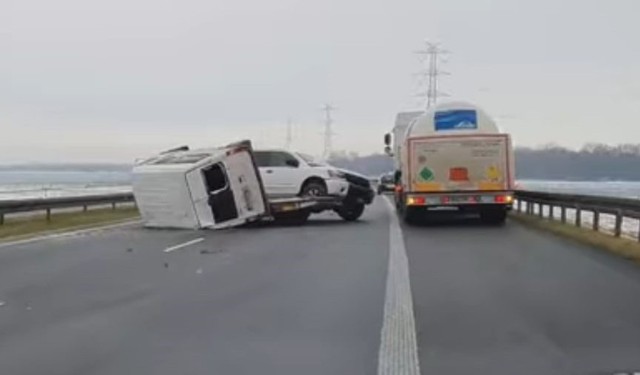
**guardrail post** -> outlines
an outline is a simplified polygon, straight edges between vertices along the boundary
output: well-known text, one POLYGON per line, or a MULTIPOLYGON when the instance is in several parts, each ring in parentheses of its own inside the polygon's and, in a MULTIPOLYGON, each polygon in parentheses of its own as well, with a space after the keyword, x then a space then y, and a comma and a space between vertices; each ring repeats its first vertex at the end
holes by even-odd
POLYGON ((88 210, 88 205, 84 205, 83 208, 83 212, 87 212, 88 210))
POLYGON ((538 206, 538 215, 541 219, 543 216, 543 210, 544 206, 543 203, 539 203, 538 206))
POLYGON ((549 219, 553 220, 554 218, 554 206, 555 205, 551 204, 549 206, 549 219))
POLYGON ((621 235, 622 223, 623 217, 621 209, 616 211, 615 222, 614 233, 615 237, 620 237, 621 235))
POLYGON ((565 206, 561 206, 561 221, 564 225, 566 222, 566 208, 565 206))
POLYGON ((529 206, 530 211, 529 214, 533 216, 535 213, 535 209, 536 203, 533 201, 532 200, 529 204, 530 208, 529 206))
POLYGON ((46 211, 46 221, 49 222, 51 221, 51 208, 47 208, 46 211))
POLYGON ((522 212, 522 202, 519 198, 517 202, 517 210, 518 212, 522 212))
POLYGON ((582 213, 580 206, 577 205, 575 209, 576 209, 576 213, 575 224, 577 227, 581 227, 581 211, 582 213))
POLYGON ((112 210, 115 210, 116 208, 116 202, 112 202, 112 210))
POLYGON ((3 225, 4 223, 4 213, 0 213, 0 225, 3 225))
POLYGON ((593 213, 593 229, 594 231, 598 231, 599 229, 599 220, 600 214, 598 210, 594 210, 593 213))

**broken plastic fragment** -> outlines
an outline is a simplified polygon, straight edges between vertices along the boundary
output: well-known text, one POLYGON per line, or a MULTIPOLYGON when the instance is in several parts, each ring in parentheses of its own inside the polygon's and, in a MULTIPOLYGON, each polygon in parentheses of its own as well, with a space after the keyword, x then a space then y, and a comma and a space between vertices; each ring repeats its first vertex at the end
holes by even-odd
POLYGON ((214 250, 204 249, 200 251, 200 254, 214 254, 222 252, 219 250, 214 250))

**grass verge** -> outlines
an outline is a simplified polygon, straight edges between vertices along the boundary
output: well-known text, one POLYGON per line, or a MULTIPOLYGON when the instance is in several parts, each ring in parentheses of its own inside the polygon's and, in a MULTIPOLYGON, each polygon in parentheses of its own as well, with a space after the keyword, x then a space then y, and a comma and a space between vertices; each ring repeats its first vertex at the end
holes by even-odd
POLYGON ((573 225, 568 224, 564 224, 560 222, 546 219, 542 219, 529 215, 513 212, 509 217, 524 224, 562 236, 578 242, 603 249, 615 254, 634 261, 640 264, 640 241, 623 238, 618 238, 601 232, 597 232, 587 228, 579 228, 573 225))
POLYGON ((90 210, 86 212, 52 212, 51 221, 47 221, 45 215, 33 215, 13 218, 9 217, 5 219, 5 223, 0 226, 0 242, 2 241, 26 238, 43 234, 62 232, 68 230, 84 229, 131 219, 137 218, 139 214, 136 208, 132 207, 114 209, 113 211, 111 208, 90 210))

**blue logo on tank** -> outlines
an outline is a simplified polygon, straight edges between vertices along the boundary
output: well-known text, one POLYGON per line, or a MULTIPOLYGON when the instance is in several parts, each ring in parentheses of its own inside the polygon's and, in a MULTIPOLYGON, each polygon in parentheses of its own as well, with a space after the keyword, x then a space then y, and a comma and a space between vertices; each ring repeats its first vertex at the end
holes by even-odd
POLYGON ((434 123, 435 123, 435 131, 446 130, 462 130, 477 129, 477 115, 475 110, 450 110, 446 111, 440 111, 435 113, 434 123))

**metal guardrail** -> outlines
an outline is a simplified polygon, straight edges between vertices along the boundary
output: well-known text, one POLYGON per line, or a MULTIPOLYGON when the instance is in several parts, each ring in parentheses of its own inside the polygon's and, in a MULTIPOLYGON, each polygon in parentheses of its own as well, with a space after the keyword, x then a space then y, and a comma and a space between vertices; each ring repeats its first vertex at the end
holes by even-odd
MULTIPOLYGON (((555 193, 527 191, 516 191, 515 196, 517 201, 516 206, 516 210, 531 215, 535 214, 542 218, 544 214, 544 206, 549 206, 548 218, 554 218, 554 208, 560 209, 560 220, 563 224, 567 222, 567 209, 575 209, 575 215, 574 222, 576 226, 582 226, 582 213, 586 211, 593 213, 592 229, 595 231, 600 231, 600 218, 601 214, 608 214, 614 216, 614 222, 613 235, 617 237, 621 237, 623 221, 625 217, 640 220, 640 200, 632 199, 609 197, 555 193), (536 205, 538 208, 537 212, 535 209, 536 205)), ((638 241, 640 241, 640 226, 638 229, 638 241)))
POLYGON ((82 207, 84 211, 87 211, 89 206, 106 205, 110 204, 114 210, 118 203, 128 203, 135 202, 134 197, 132 193, 117 193, 119 194, 97 195, 74 197, 41 198, 35 199, 25 199, 0 201, 0 226, 4 223, 5 215, 9 214, 39 211, 45 211, 47 220, 51 220, 51 214, 53 209, 76 208, 82 207))

